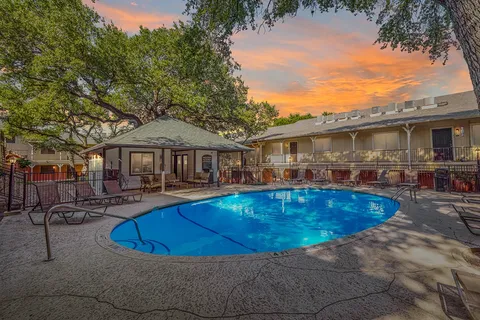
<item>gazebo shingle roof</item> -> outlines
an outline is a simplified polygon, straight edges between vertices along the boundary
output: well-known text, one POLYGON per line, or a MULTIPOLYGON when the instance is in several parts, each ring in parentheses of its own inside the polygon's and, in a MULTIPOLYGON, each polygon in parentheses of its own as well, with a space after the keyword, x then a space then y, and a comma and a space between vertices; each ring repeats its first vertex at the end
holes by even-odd
POLYGON ((83 151, 84 154, 104 148, 127 147, 134 147, 138 148, 147 147, 152 147, 178 149, 197 149, 224 151, 249 151, 252 149, 195 126, 168 116, 163 116, 154 120, 131 131, 94 146, 83 151))

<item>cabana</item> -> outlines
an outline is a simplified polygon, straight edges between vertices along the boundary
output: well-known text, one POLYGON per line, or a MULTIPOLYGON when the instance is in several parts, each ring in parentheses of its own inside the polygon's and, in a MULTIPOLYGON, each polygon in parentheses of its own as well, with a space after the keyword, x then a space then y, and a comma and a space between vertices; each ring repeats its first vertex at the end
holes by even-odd
POLYGON ((210 172, 211 183, 218 183, 219 155, 223 152, 237 152, 241 153, 251 151, 252 149, 190 124, 167 116, 162 116, 153 121, 131 131, 82 151, 89 154, 92 161, 89 170, 100 170, 111 173, 110 177, 122 176, 126 178, 129 189, 140 188, 142 175, 150 175, 161 174, 164 182, 164 174, 175 173, 179 181, 186 181, 194 178, 196 172, 210 172), (102 168, 98 167, 99 162, 102 168))

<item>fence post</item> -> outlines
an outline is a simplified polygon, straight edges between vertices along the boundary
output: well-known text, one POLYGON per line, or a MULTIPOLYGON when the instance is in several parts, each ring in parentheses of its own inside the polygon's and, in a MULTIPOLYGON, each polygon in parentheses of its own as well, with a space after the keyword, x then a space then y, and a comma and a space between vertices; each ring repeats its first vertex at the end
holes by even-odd
POLYGON ((10 211, 11 211, 12 203, 13 203, 14 183, 14 163, 11 163, 10 167, 9 186, 8 202, 7 206, 7 210, 10 211))
POLYGON ((23 178, 23 190, 22 205, 24 211, 26 206, 26 202, 27 184, 27 173, 28 172, 24 171, 23 178))

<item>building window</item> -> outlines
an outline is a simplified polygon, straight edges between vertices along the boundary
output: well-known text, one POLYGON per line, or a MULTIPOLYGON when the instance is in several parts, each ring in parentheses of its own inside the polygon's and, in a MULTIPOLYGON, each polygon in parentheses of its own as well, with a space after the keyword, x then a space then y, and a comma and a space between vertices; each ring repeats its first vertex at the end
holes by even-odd
POLYGON ((385 133, 377 133, 373 134, 373 144, 374 150, 395 150, 399 149, 399 133, 397 132, 387 132, 385 133))
POLYGON ((318 138, 314 140, 315 152, 322 152, 331 151, 331 138, 318 138))
POLYGON ((41 148, 41 154, 55 154, 55 150, 50 148, 41 148))
POLYGON ((6 143, 15 143, 16 141, 15 137, 9 138, 7 136, 6 141, 6 143))
POLYGON ((474 146, 480 146, 480 124, 476 124, 471 126, 471 145, 474 146))
POLYGON ((212 163, 212 156, 210 155, 205 155, 203 156, 202 157, 202 169, 204 172, 208 172, 213 168, 212 163))
POLYGON ((272 143, 272 154, 276 155, 277 154, 282 154, 282 143, 280 142, 276 143, 272 143))
POLYGON ((130 152, 130 175, 154 174, 154 152, 130 152))

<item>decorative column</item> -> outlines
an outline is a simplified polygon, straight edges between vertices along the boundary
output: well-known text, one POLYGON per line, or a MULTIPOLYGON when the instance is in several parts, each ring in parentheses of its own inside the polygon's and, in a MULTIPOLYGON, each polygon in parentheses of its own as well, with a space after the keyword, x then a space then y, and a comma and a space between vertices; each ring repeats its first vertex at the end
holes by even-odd
POLYGON ((315 141, 317 137, 310 137, 310 138, 312 142, 312 152, 314 155, 315 151, 315 141))
POLYGON ((33 170, 36 165, 32 163, 32 164, 29 165, 30 169, 30 181, 32 181, 33 183, 34 179, 34 174, 33 170))
POLYGON ((355 161, 356 156, 355 151, 356 153, 355 141, 356 137, 358 133, 359 132, 349 132, 350 137, 351 135, 352 141, 352 160, 355 161))
POLYGON ((259 142, 259 162, 260 164, 263 163, 263 147, 265 144, 265 142, 259 142))
POLYGON ((410 170, 411 168, 411 134, 413 131, 415 127, 415 126, 410 127, 408 123, 403 127, 403 130, 407 133, 407 137, 408 155, 408 166, 410 170))

